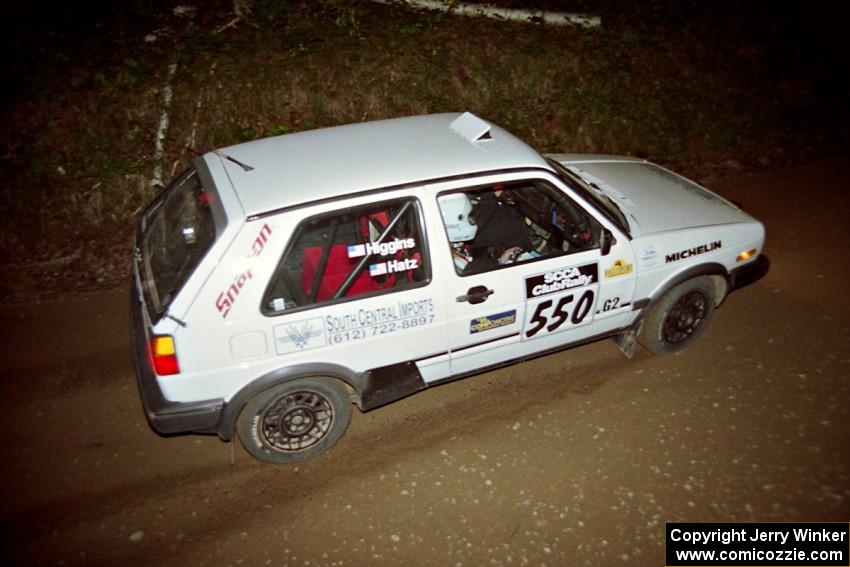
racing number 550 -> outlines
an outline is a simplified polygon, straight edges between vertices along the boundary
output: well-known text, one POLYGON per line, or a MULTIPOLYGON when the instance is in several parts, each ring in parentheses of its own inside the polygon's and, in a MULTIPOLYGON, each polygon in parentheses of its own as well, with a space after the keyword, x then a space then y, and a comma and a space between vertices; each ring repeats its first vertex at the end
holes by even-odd
POLYGON ((551 299, 540 302, 537 306, 529 322, 532 326, 526 330, 525 336, 530 339, 545 327, 548 332, 554 332, 568 320, 574 325, 582 323, 592 309, 594 297, 593 289, 588 289, 578 298, 571 315, 567 309, 575 297, 573 293, 560 297, 551 315, 552 322, 550 324, 546 313, 553 304, 551 299))

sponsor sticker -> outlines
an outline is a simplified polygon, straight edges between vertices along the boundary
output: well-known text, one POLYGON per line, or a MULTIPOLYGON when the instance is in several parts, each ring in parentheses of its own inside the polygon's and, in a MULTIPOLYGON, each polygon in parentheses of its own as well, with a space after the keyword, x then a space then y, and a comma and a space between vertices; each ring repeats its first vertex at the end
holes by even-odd
POLYGON ((613 262, 611 267, 605 270, 605 274, 606 278, 612 278, 632 273, 633 269, 633 265, 629 263, 624 259, 619 259, 613 262))
POLYGON ((326 346, 327 342, 324 324, 322 317, 316 317, 275 326, 274 331, 276 350, 278 354, 286 354, 326 346))
POLYGON ((598 267, 596 262, 579 266, 562 268, 527 278, 525 282, 526 288, 526 298, 529 299, 598 283, 598 267))
POLYGON ((598 267, 596 263, 582 265, 562 268, 526 278, 526 312, 522 335, 522 340, 526 340, 592 323, 599 286, 598 267))
POLYGON ((469 333, 473 334, 501 327, 510 325, 516 322, 516 309, 495 314, 483 316, 477 318, 470 321, 469 333))
POLYGON ((351 245, 347 247, 348 258, 357 258, 367 255, 390 256, 401 250, 416 248, 416 243, 414 238, 396 238, 391 241, 378 243, 370 243, 351 245))
POLYGON ((640 260, 640 264, 645 267, 652 267, 658 264, 659 260, 659 254, 655 244, 648 244, 641 247, 640 260))
POLYGON ((432 324, 434 317, 434 305, 431 297, 412 301, 402 301, 371 308, 362 308, 355 311, 339 311, 324 317, 324 323, 330 344, 337 344, 365 339, 367 338, 405 330, 410 330, 432 324))
POLYGON ((402 272, 415 269, 419 267, 419 261, 415 258, 406 258, 399 260, 391 260, 370 265, 369 270, 370 276, 374 277, 394 273, 402 272))
MULTIPOLYGON (((253 278, 252 267, 241 273, 235 275, 231 284, 224 290, 219 293, 215 301, 215 306, 222 318, 226 318, 236 302, 243 288, 253 278)), ((268 224, 264 224, 261 228, 257 236, 251 244, 250 252, 245 257, 252 258, 260 256, 265 248, 273 229, 268 224)))
POLYGON ((257 236, 253 242, 248 257, 257 257, 262 253, 269 238, 272 232, 271 228, 268 224, 264 224, 261 228, 257 236))
POLYGON ((722 248, 722 240, 718 240, 713 242, 680 251, 670 254, 666 254, 665 259, 665 263, 670 263, 689 258, 690 257, 710 252, 722 248))

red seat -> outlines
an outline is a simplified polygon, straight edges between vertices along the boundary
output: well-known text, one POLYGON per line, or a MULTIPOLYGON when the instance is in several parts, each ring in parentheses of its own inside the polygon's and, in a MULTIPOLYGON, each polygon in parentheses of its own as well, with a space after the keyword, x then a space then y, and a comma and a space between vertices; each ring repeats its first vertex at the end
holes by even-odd
MULTIPOLYGON (((347 244, 333 244, 331 248, 315 301, 318 302, 330 299, 345 279, 354 269, 361 258, 349 258, 347 244)), ((301 277, 301 288, 305 295, 309 296, 312 284, 322 255, 323 246, 313 246, 304 248, 301 277)), ((389 278, 380 284, 369 274, 369 268, 367 264, 343 296, 348 297, 390 287, 394 284, 396 275, 391 273, 389 278)))

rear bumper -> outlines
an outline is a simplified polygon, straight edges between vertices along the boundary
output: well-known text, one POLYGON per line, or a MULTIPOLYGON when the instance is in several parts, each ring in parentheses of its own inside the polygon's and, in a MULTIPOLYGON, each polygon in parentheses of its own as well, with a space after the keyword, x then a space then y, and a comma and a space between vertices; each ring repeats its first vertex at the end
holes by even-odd
POLYGON ((220 399, 194 402, 175 402, 167 400, 160 389, 156 375, 151 368, 147 353, 147 343, 141 304, 136 293, 135 286, 131 281, 130 292, 130 311, 132 347, 137 381, 145 413, 152 428, 160 434, 168 434, 192 432, 199 433, 216 433, 224 405, 224 401, 220 399))
POLYGON ((762 253, 753 261, 730 271, 729 276, 729 280, 730 290, 738 289, 754 282, 765 276, 769 270, 770 264, 769 258, 762 253))

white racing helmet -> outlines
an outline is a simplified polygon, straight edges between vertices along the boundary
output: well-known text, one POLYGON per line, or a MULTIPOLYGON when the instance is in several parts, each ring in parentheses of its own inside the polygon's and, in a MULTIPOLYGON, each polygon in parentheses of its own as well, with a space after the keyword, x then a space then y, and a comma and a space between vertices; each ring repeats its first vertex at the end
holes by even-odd
POLYGON ((469 197, 463 193, 455 193, 443 196, 438 199, 439 205, 443 219, 450 242, 462 242, 472 240, 476 236, 477 230, 477 226, 471 221, 469 217, 473 207, 469 197))

